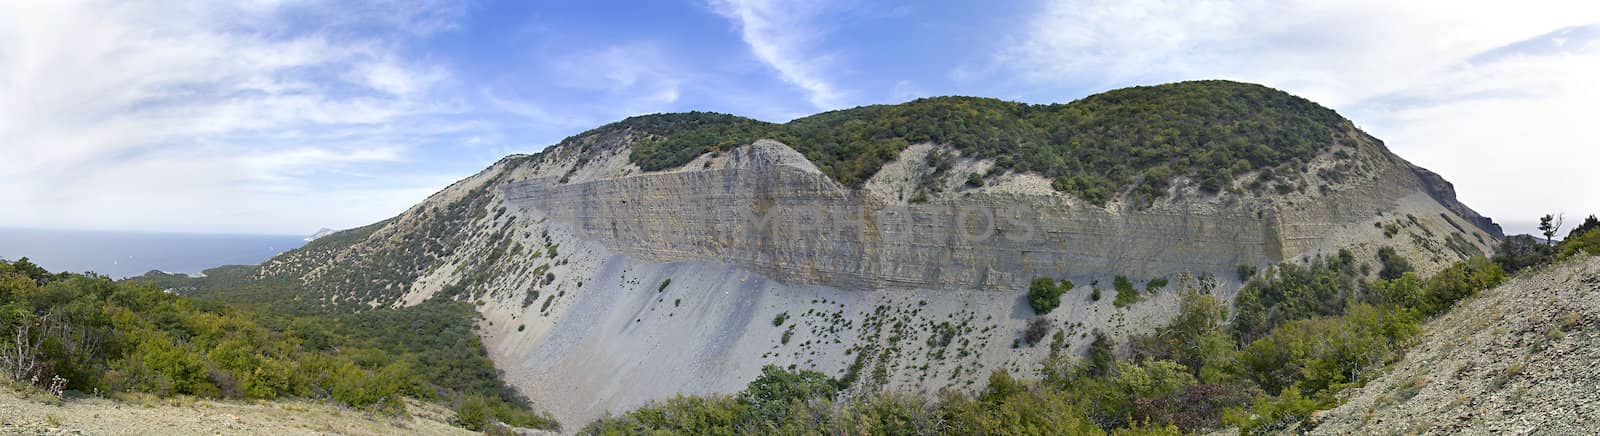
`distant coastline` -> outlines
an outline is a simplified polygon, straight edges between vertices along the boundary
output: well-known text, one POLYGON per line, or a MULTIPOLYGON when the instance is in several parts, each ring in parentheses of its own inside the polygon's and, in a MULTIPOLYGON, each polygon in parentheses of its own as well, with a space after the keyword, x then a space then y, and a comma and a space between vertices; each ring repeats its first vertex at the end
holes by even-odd
POLYGON ((306 242, 304 235, 268 235, 134 232, 13 228, 0 228, 0 258, 15 260, 22 257, 53 271, 92 272, 118 279, 142 274, 152 270, 196 276, 206 269, 229 264, 257 264, 280 253, 297 248, 306 242))

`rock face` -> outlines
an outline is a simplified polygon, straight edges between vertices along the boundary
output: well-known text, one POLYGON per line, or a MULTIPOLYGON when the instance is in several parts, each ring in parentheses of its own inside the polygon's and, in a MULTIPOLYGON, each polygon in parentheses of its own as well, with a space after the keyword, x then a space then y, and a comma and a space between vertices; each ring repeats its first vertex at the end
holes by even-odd
POLYGON ((1285 240, 1277 223, 1242 208, 1203 211, 1161 210, 1117 214, 1094 206, 1074 205, 1070 198, 1051 194, 969 192, 918 204, 896 204, 838 185, 780 142, 764 141, 730 152, 728 166, 707 170, 689 170, 565 184, 544 178, 507 186, 507 201, 514 206, 542 209, 552 221, 571 224, 580 236, 634 257, 659 262, 704 261, 738 265, 783 281, 857 289, 902 288, 1019 289, 1036 276, 1086 276, 1094 274, 1121 274, 1144 277, 1176 271, 1215 271, 1282 258, 1285 240))
MULTIPOLYGON (((1369 223, 1419 191, 1436 199, 1448 194, 1445 211, 1474 224, 1484 219, 1455 201, 1449 183, 1402 161, 1378 162, 1368 177, 1330 188, 1324 195, 1294 200, 1250 198, 1173 201, 1143 210, 1115 210, 1088 205, 1060 193, 974 189, 912 205, 838 185, 784 144, 767 140, 730 152, 725 166, 564 183, 547 176, 506 186, 506 200, 514 206, 543 210, 554 221, 571 225, 580 236, 632 257, 660 262, 706 261, 737 265, 783 281, 857 289, 905 288, 1019 289, 1036 276, 1085 277, 1094 275, 1159 276, 1181 271, 1226 273, 1238 265, 1267 265, 1318 251, 1342 228, 1369 223)), ((1372 143, 1361 151, 1377 162, 1390 158, 1372 143)))
POLYGON ((1505 238, 1502 228, 1490 218, 1482 216, 1457 200, 1453 185, 1434 172, 1418 167, 1412 167, 1423 184, 1424 189, 1437 201, 1456 214, 1466 219, 1481 230, 1498 239, 1505 238))
POLYGON ((1497 234, 1487 221, 1456 201, 1447 182, 1404 161, 1346 123, 1349 138, 1276 178, 1305 181, 1297 188, 1261 189, 1262 173, 1241 174, 1220 193, 1208 193, 1181 176, 1148 205, 1114 199, 1102 207, 1058 191, 1038 174, 994 170, 996 162, 968 157, 941 143, 910 144, 857 188, 839 184, 793 148, 775 140, 759 140, 703 154, 669 170, 644 171, 629 158, 641 135, 626 129, 581 135, 533 156, 511 156, 388 221, 326 237, 261 265, 261 278, 298 280, 311 296, 339 310, 366 310, 415 304, 436 297, 477 303, 485 345, 506 378, 569 428, 670 395, 737 392, 767 364, 821 371, 853 381, 851 391, 977 389, 994 368, 1030 374, 1048 354, 1085 350, 1096 329, 1118 339, 1166 324, 1178 306, 1179 292, 1210 292, 1230 301, 1239 287, 1236 266, 1263 266, 1348 250, 1361 262, 1377 265, 1376 250, 1392 246, 1425 273, 1464 257, 1491 252, 1497 234), (1023 297, 1029 281, 1043 276, 1075 283, 1045 320, 1062 334, 1052 344, 1023 345, 1019 331, 1036 316, 1023 297), (1123 275, 1139 286, 1139 302, 1122 308, 1112 304, 1111 282, 1123 275), (931 153, 950 156, 948 166, 930 170, 931 153), (1144 285, 1165 278, 1167 287, 1144 285))

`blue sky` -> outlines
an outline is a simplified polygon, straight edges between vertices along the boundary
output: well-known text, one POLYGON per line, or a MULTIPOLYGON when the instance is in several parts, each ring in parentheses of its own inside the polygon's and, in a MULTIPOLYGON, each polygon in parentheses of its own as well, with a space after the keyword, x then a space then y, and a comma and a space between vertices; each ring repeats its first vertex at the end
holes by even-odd
POLYGON ((1600 100, 1600 6, 1591 1, 1492 2, 1044 0, 989 2, 768 1, 764 0, 447 2, 395 0, 379 2, 269 0, 227 3, 54 1, 0 3, 0 205, 0 226, 301 234, 323 227, 347 228, 386 218, 507 154, 534 152, 567 136, 629 115, 707 109, 778 122, 825 110, 955 93, 1041 103, 1068 101, 1110 88, 1191 79, 1225 78, 1267 84, 1329 105, 1385 141, 1404 158, 1441 173, 1456 184, 1465 202, 1521 231, 1545 211, 1600 212, 1600 181, 1592 167, 1600 157, 1591 102, 1600 100))

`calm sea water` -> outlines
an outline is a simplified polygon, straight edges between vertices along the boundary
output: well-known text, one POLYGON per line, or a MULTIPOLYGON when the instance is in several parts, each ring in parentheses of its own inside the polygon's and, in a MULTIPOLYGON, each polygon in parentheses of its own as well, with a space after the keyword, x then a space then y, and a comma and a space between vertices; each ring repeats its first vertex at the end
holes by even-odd
POLYGON ((0 258, 11 260, 25 257, 51 271, 94 272, 116 278, 140 275, 151 270, 193 274, 212 267, 234 264, 257 264, 271 257, 304 244, 303 236, 121 232, 25 229, 0 228, 0 258))

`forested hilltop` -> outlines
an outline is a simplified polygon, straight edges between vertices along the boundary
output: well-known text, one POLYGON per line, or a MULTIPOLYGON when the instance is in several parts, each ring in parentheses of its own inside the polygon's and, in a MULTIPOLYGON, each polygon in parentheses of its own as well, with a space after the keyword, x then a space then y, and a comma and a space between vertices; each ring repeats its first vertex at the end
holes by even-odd
POLYGON ((1203 190, 1214 192, 1227 188, 1237 175, 1256 170, 1304 169, 1303 165, 1353 132, 1336 112, 1299 97, 1260 85, 1214 80, 1125 88, 1094 95, 1070 103, 1037 105, 974 97, 934 97, 893 105, 874 105, 823 113, 776 124, 725 114, 698 112, 637 116, 570 137, 560 145, 582 147, 584 141, 630 132, 644 137, 632 144, 631 160, 647 171, 678 167, 704 153, 730 149, 763 138, 776 139, 803 153, 829 176, 847 185, 859 185, 910 144, 932 142, 951 146, 970 156, 994 160, 999 169, 1037 173, 1053 180, 1056 188, 1102 206, 1125 187, 1146 198, 1163 192, 1174 176, 1195 179, 1203 190))
POLYGON ((406 308, 349 315, 307 314, 268 304, 235 306, 225 295, 245 295, 263 288, 255 285, 212 294, 211 300, 175 296, 146 279, 118 282, 93 274, 51 273, 23 258, 13 262, 0 260, 0 341, 5 346, 0 368, 8 381, 66 399, 134 393, 226 399, 270 400, 280 398, 303 398, 323 400, 376 416, 406 415, 406 398, 442 403, 456 411, 455 425, 484 431, 496 422, 525 427, 553 428, 554 422, 529 410, 528 402, 501 381, 473 330, 477 314, 467 303, 433 302, 406 308))

